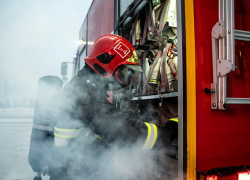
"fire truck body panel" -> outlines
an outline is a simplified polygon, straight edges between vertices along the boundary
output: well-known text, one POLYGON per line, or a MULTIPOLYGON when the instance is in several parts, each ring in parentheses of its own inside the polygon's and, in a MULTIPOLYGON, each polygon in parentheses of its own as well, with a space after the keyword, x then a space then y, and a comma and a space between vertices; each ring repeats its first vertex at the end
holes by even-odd
MULTIPOLYGON (((177 0, 178 48, 178 62, 179 80, 178 84, 179 126, 179 152, 178 150, 179 175, 180 179, 197 179, 197 172, 210 170, 216 168, 250 165, 250 146, 248 142, 250 138, 250 104, 229 104, 229 107, 224 110, 216 110, 212 109, 212 104, 218 102, 212 102, 211 97, 212 93, 205 94, 204 88, 212 89, 210 84, 213 83, 213 53, 211 37, 211 33, 214 26, 219 19, 219 0, 204 1, 194 0, 177 0)), ((83 42, 78 48, 78 56, 76 74, 84 65, 84 58, 89 53, 94 41, 102 35, 113 32, 117 33, 117 24, 122 21, 120 28, 131 26, 136 14, 126 16, 131 8, 141 1, 109 0, 93 0, 92 4, 80 30, 79 38, 83 42), (133 6, 128 7, 132 2, 133 6)), ((226 83, 226 98, 250 98, 250 46, 249 42, 243 41, 235 41, 235 65, 238 67, 233 71, 227 74, 226 83)), ((234 17, 235 29, 238 30, 250 31, 250 24, 248 23, 250 19, 250 2, 246 0, 238 1, 235 0, 234 7, 235 16, 234 17)), ((136 13, 145 6, 139 6, 135 10, 136 13)), ((145 0, 140 3, 147 3, 145 0)))
MULTIPOLYGON (((196 64, 196 91, 196 122, 197 152, 196 156, 197 160, 197 171, 208 170, 213 168, 248 165, 250 164, 250 146, 248 142, 250 138, 250 123, 249 119, 250 116, 249 105, 229 105, 229 108, 225 110, 211 110, 211 95, 203 93, 205 88, 210 88, 210 84, 213 80, 211 34, 212 29, 214 25, 218 20, 218 0, 214 0, 212 1, 194 1, 195 40, 196 64)), ((244 59, 236 58, 236 64, 243 63, 238 61, 244 61, 246 64, 244 68, 238 65, 236 71, 230 72, 227 77, 227 97, 235 97, 248 98, 250 97, 249 84, 250 80, 249 77, 250 73, 249 68, 249 48, 245 47, 239 47, 240 42, 236 42, 236 55, 241 53, 244 59)), ((238 11, 239 12, 235 12, 235 29, 238 29, 237 25, 240 20, 239 16, 243 13, 238 11)), ((240 8, 243 12, 246 12, 250 2, 244 1, 245 5, 240 8)), ((244 23, 244 29, 250 29, 248 23, 244 23)), ((240 1, 235 1, 238 6, 240 1)))
POLYGON ((114 29, 114 0, 108 0, 102 1, 98 0, 94 0, 89 10, 88 15, 88 25, 87 30, 88 32, 87 37, 88 41, 87 48, 87 54, 89 53, 93 44, 96 39, 105 34, 111 33, 114 29))

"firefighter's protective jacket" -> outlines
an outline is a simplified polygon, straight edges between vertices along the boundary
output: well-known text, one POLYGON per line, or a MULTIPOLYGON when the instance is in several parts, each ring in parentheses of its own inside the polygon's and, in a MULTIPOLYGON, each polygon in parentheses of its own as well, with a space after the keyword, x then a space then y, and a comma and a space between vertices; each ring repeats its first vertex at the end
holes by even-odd
MULTIPOLYGON (((158 128, 155 124, 145 123, 140 119, 132 116, 128 113, 122 112, 110 103, 108 101, 105 94, 98 88, 83 69, 64 87, 61 100, 59 103, 58 114, 56 122, 54 126, 54 143, 57 148, 57 152, 55 156, 55 162, 54 173, 60 174, 64 177, 70 177, 70 176, 81 179, 81 178, 90 174, 102 174, 100 179, 105 179, 104 165, 103 164, 110 163, 108 156, 104 155, 108 158, 102 163, 98 158, 103 157, 103 152, 107 152, 111 144, 117 144, 120 148, 127 147, 132 147, 136 146, 139 149, 150 149, 159 147, 165 145, 170 145, 172 140, 177 137, 177 123, 172 121, 169 126, 170 130, 166 131, 158 128)), ((106 179, 116 179, 116 177, 112 177, 111 171, 106 179)))

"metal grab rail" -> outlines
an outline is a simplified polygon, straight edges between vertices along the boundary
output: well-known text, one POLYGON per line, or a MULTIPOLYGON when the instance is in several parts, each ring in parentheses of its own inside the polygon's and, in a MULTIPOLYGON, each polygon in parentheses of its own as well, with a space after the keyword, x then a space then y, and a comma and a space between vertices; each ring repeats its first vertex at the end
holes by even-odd
POLYGON ((213 93, 211 93, 211 109, 218 109, 223 110, 227 108, 229 104, 250 104, 250 98, 232 98, 226 97, 227 92, 226 91, 227 84, 226 83, 227 74, 235 70, 235 40, 246 41, 250 41, 250 32, 247 31, 237 30, 234 29, 234 0, 219 0, 219 20, 213 27, 211 35, 212 39, 213 75, 213 82, 210 87, 213 93))

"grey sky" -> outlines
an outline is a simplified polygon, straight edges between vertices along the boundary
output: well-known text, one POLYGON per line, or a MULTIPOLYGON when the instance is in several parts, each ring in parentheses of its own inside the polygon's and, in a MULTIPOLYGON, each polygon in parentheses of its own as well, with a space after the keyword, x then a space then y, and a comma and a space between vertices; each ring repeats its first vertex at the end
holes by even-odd
POLYGON ((4 96, 5 82, 7 82, 7 96, 12 99, 16 98, 20 99, 25 98, 35 98, 36 94, 37 82, 40 77, 47 75, 51 75, 60 76, 60 64, 64 61, 72 61, 78 46, 78 37, 80 28, 91 4, 92 0, 0 0, 0 102, 3 101, 4 96))

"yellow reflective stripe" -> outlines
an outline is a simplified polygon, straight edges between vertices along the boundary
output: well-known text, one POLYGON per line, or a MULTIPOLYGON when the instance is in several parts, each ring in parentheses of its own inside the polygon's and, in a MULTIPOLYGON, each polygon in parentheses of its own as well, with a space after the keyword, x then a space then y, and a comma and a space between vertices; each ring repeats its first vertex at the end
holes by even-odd
POLYGON ((141 63, 139 61, 139 59, 135 50, 134 49, 133 54, 130 58, 126 59, 127 62, 137 63, 141 63))
POLYGON ((170 118, 172 119, 169 119, 169 121, 174 121, 178 123, 178 119, 174 118, 170 118))
POLYGON ((146 144, 148 144, 149 139, 151 132, 151 127, 147 124, 149 123, 145 123, 148 128, 148 132, 146 140, 144 144, 143 149, 145 148, 146 144))
POLYGON ((58 128, 54 126, 54 129, 58 131, 71 132, 76 132, 81 130, 83 128, 79 129, 66 129, 58 128))
POLYGON ((56 133, 54 133, 54 136, 57 137, 67 139, 73 138, 77 137, 77 135, 73 136, 61 135, 60 135, 56 133))
POLYGON ((151 124, 144 122, 145 124, 148 128, 148 132, 146 140, 143 146, 143 149, 152 149, 156 141, 157 137, 157 129, 156 125, 152 124, 151 124))
POLYGON ((77 129, 65 129, 54 127, 54 136, 57 137, 67 139, 69 139, 77 137, 79 133, 82 129, 83 128, 77 129))
POLYGON ((86 137, 89 136, 89 130, 85 135, 86 137))
POLYGON ((158 133, 157 135, 157 126, 153 124, 152 123, 155 133, 152 145, 153 146, 151 147, 152 149, 156 141, 158 133))
POLYGON ((102 139, 99 135, 95 134, 95 138, 102 140, 102 139))
POLYGON ((150 82, 154 82, 159 83, 160 81, 156 79, 150 79, 150 82))

